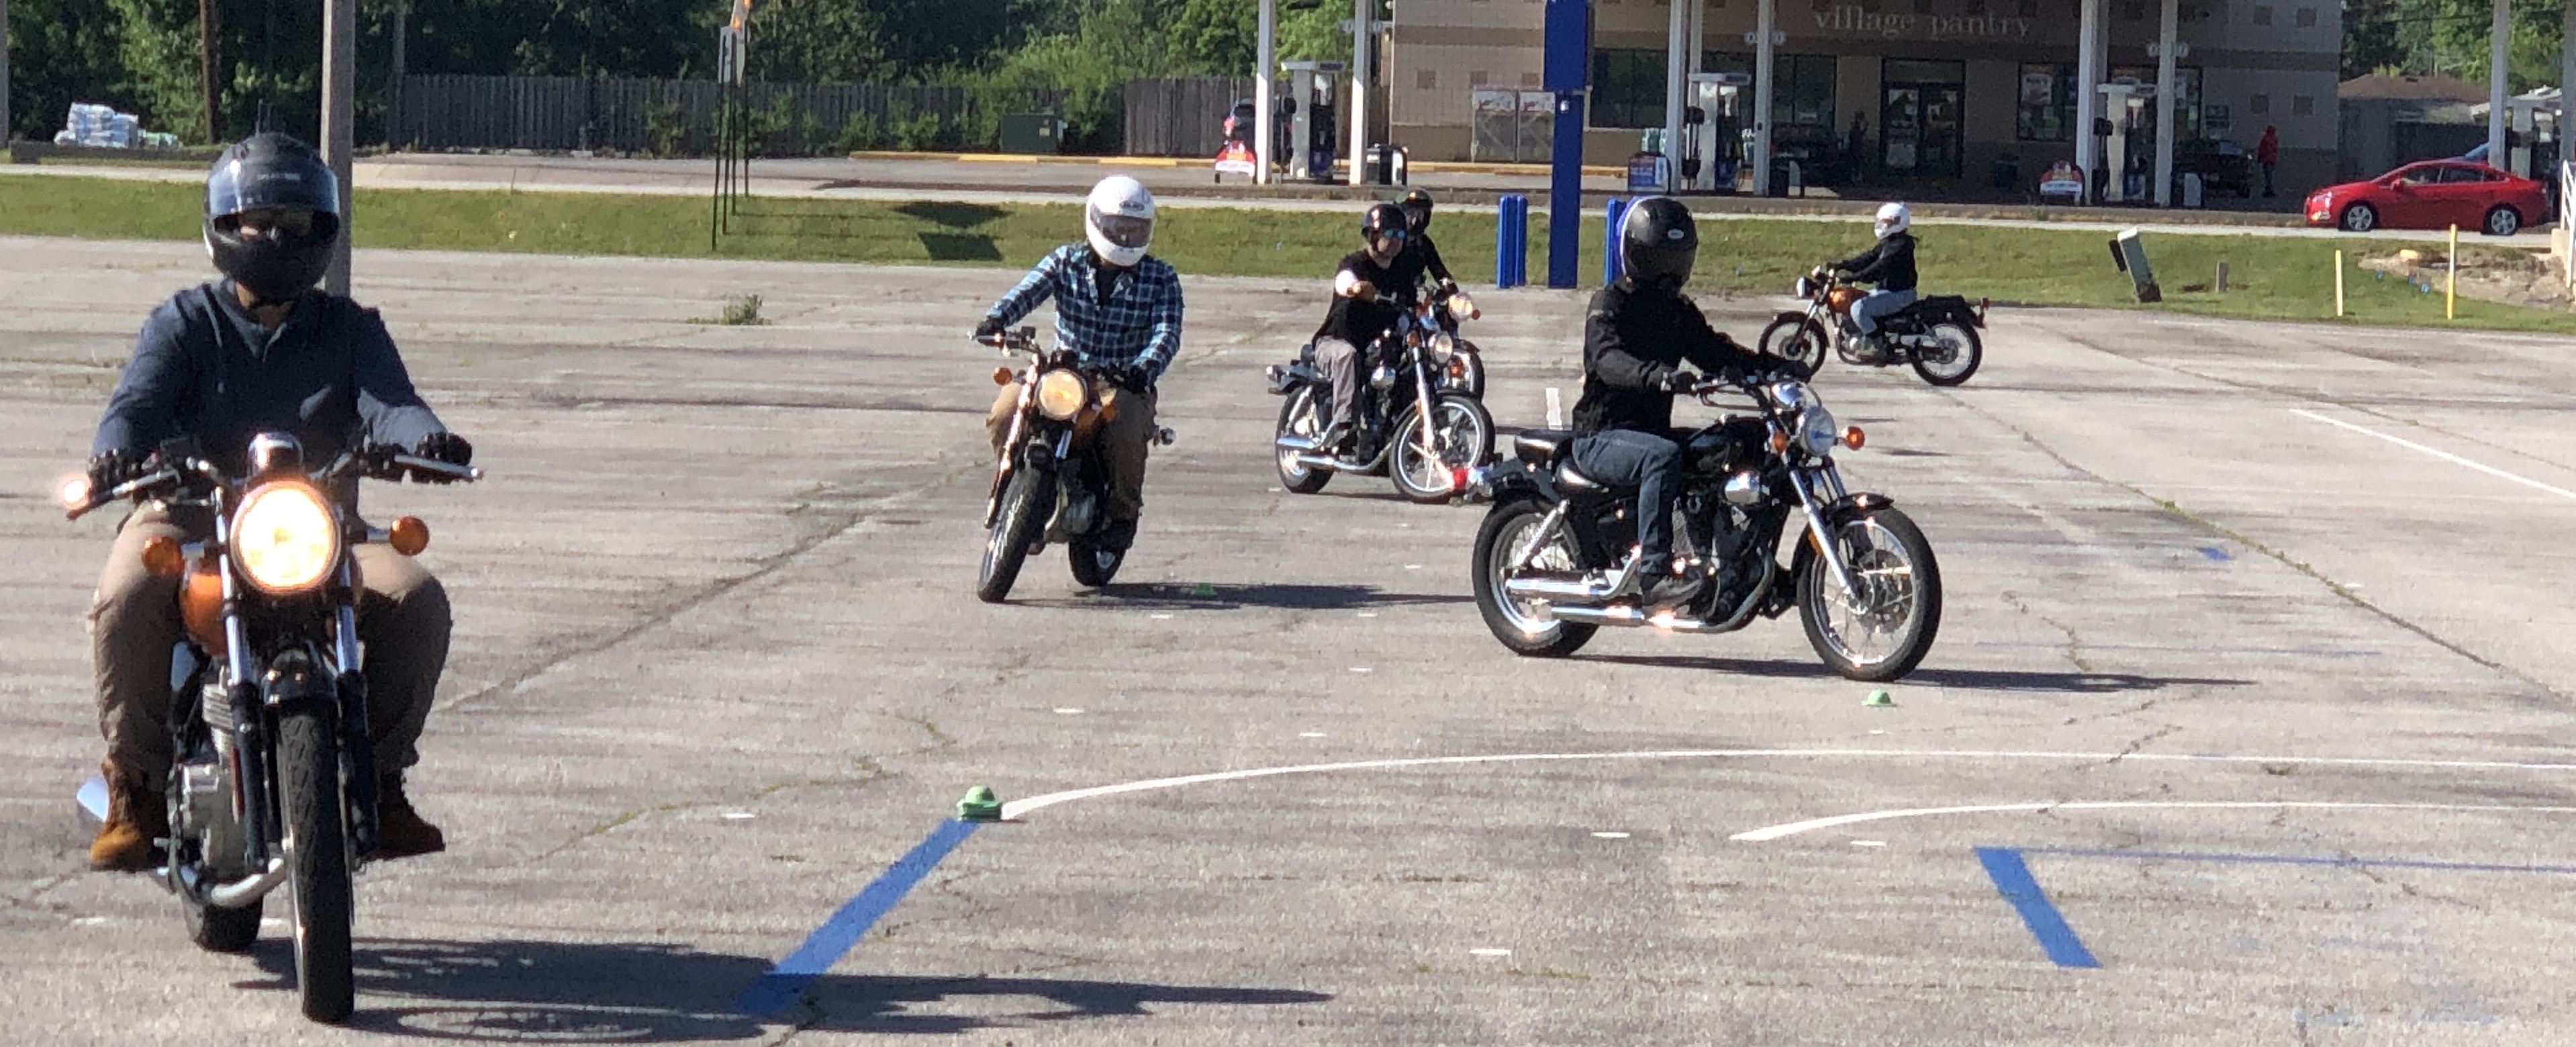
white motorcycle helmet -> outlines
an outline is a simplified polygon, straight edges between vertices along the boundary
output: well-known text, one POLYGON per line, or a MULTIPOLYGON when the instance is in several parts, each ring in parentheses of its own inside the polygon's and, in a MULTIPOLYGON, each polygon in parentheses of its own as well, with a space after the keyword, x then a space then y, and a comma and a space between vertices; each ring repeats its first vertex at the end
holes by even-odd
POLYGON ((1877 210, 1873 225, 1876 238, 1883 239, 1900 232, 1906 231, 1910 226, 1910 209, 1902 202, 1886 202, 1877 210))
POLYGON ((1125 176, 1113 176, 1100 181, 1091 191, 1085 204, 1085 231, 1090 245, 1099 257, 1111 265, 1121 267, 1133 266, 1143 259, 1150 244, 1156 210, 1152 194, 1136 179, 1125 176))

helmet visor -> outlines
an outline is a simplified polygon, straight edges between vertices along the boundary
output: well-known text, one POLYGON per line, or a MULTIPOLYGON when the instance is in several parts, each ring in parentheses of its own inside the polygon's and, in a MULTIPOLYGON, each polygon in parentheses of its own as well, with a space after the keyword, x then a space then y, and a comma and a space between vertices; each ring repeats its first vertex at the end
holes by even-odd
POLYGON ((1111 243, 1122 248, 1137 249, 1149 246, 1154 222, 1153 218, 1104 213, 1094 211, 1091 216, 1094 227, 1111 243))
POLYGON ((331 214, 340 212, 337 179, 326 166, 266 163, 257 158, 231 160, 215 171, 207 182, 207 210, 209 215, 226 216, 263 208, 294 208, 331 214))

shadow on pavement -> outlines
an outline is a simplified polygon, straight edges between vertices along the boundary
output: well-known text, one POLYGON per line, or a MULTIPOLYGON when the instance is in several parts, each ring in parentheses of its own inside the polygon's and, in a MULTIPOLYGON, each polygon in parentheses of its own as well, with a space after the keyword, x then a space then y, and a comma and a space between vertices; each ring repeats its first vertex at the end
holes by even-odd
POLYGON ((1388 593, 1369 585, 1239 584, 1211 584, 1152 583, 1148 584, 1112 584, 1085 594, 1061 598, 1014 601, 1025 606, 1073 609, 1170 610, 1234 610, 1249 607, 1289 610, 1355 610, 1384 607, 1472 603, 1472 595, 1388 593))
MULTIPOLYGON (((445 1040, 662 1043, 748 1039, 771 1034, 762 1019, 734 1012, 733 1001, 772 967, 770 959, 712 954, 660 943, 469 942, 361 940, 357 946, 358 1009, 348 1026, 377 1033, 445 1040)), ((1328 994, 1299 990, 1166 985, 1039 978, 832 976, 819 978, 805 990, 805 1002, 768 1023, 841 1031, 950 1034, 1030 1022, 1151 1015, 1151 1004, 1283 1005, 1326 1002, 1328 994), (910 1013, 925 1004, 932 1013, 910 1013)), ((273 980, 241 983, 239 987, 292 992, 293 950, 284 937, 261 940, 255 958, 273 980)))
MULTIPOLYGON (((2151 691, 2176 686, 2234 687, 2253 686, 2256 681, 2225 678, 2156 677, 2120 673, 1947 669, 1919 669, 1894 683, 2002 691, 2105 693, 2151 691)), ((1837 675, 1821 663, 1800 661, 1765 661, 1703 656, 1641 656, 1611 655, 1577 660, 1651 667, 1723 672, 1760 677, 1828 679, 1837 675)))

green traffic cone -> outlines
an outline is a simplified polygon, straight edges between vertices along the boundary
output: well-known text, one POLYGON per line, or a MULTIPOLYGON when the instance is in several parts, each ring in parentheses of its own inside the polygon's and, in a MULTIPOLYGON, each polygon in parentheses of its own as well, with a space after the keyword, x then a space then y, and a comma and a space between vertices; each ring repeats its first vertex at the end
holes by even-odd
POLYGON ((966 821, 998 821, 1001 817, 1001 805, 990 786, 977 785, 971 788, 957 805, 958 819, 966 821))
POLYGON ((1871 691, 1864 704, 1871 707, 1893 707, 1895 704, 1889 692, 1883 688, 1871 691))
POLYGON ((1218 594, 1214 584, 1202 582, 1196 584, 1191 591, 1191 595, 1199 597, 1213 597, 1218 594))

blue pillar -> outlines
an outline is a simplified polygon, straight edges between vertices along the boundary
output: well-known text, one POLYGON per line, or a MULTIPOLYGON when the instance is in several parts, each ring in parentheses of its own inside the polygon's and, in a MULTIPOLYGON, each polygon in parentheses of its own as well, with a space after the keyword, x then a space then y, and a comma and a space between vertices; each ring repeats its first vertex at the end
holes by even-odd
POLYGON ((1504 194, 1498 201, 1496 248, 1496 283, 1499 288, 1510 288, 1527 283, 1526 268, 1528 222, 1528 198, 1521 194, 1504 194))
POLYGON ((1622 273, 1622 244, 1621 229, 1624 218, 1633 201, 1614 197, 1608 201, 1605 210, 1604 268, 1603 281, 1605 285, 1615 282, 1622 273))
POLYGON ((1581 190, 1585 95, 1579 91, 1557 92, 1549 200, 1551 209, 1548 287, 1564 289, 1577 285, 1581 211, 1581 190))

